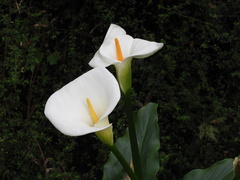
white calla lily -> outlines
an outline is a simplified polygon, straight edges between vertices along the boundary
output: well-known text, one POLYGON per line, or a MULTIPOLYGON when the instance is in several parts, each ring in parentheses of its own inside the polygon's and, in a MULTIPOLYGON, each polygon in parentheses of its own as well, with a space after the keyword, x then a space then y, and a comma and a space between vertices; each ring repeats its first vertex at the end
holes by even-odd
POLYGON ((106 67, 110 65, 116 64, 133 58, 145 58, 150 56, 163 47, 163 43, 159 43, 131 37, 130 35, 127 35, 125 30, 119 26, 115 24, 111 24, 109 28, 102 44, 98 51, 96 52, 94 57, 93 58, 88 64, 92 67, 97 67, 102 66, 106 67), (119 57, 116 51, 117 48, 120 48, 121 50, 122 55, 123 59, 119 59, 119 57), (116 43, 117 40, 120 46, 121 47, 117 47, 117 42, 116 43))
POLYGON ((119 26, 112 23, 109 28, 102 44, 99 49, 95 54, 91 61, 88 63, 92 67, 106 67, 111 65, 115 65, 117 73, 117 77, 121 88, 125 94, 131 87, 131 62, 132 58, 145 58, 150 56, 156 52, 163 47, 163 43, 159 43, 131 37, 130 35, 127 35, 125 30, 119 26))
POLYGON ((113 143, 112 125, 108 122, 108 116, 113 110, 117 104, 120 98, 120 91, 118 83, 113 75, 105 68, 99 67, 100 68, 95 68, 82 75, 66 85, 51 95, 46 104, 44 112, 46 116, 57 129, 61 132, 66 135, 75 136, 79 136, 95 132, 99 139, 105 144, 112 145, 113 143))

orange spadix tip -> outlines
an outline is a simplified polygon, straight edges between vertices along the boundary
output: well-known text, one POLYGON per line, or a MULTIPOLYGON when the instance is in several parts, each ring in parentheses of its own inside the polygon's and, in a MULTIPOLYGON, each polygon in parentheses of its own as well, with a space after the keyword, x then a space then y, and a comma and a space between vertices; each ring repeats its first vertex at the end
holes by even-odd
POLYGON ((115 44, 116 48, 117 60, 122 61, 124 60, 122 53, 122 52, 119 41, 116 37, 115 39, 115 44))
POLYGON ((86 100, 88 107, 90 115, 95 125, 97 123, 99 119, 93 107, 89 98, 86 98, 86 100))

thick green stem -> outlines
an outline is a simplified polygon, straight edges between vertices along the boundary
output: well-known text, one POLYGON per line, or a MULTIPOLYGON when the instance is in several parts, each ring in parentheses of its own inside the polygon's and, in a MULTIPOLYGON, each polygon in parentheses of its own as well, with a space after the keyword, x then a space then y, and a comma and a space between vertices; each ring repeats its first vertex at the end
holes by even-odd
POLYGON ((130 141, 132 153, 132 158, 133 162, 134 170, 136 174, 139 179, 140 180, 142 180, 142 173, 140 157, 139 151, 137 138, 136 136, 135 123, 133 110, 131 96, 131 89, 124 94, 124 97, 125 109, 127 116, 129 132, 130 141))
POLYGON ((136 134, 134 118, 131 96, 132 82, 132 75, 131 64, 132 58, 128 58, 128 59, 123 61, 120 63, 115 64, 117 74, 117 78, 119 82, 120 87, 123 93, 124 102, 125 104, 125 109, 127 117, 129 132, 130 141, 132 154, 132 158, 134 167, 134 171, 139 179, 140 180, 142 180, 142 172, 140 158, 138 144, 136 134))
POLYGON ((131 179, 132 180, 138 180, 137 176, 136 175, 133 171, 130 166, 122 155, 116 147, 115 145, 111 145, 113 146, 109 146, 109 147, 118 160, 121 164, 127 173, 128 175, 131 179))

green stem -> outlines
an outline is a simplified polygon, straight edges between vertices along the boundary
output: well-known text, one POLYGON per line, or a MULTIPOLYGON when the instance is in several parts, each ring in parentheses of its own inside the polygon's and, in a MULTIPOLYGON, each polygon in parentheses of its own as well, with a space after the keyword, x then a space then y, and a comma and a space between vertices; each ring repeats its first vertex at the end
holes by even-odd
POLYGON ((121 164, 127 173, 130 178, 132 179, 130 180, 138 180, 137 176, 136 175, 131 168, 125 159, 114 144, 111 146, 109 146, 109 147, 118 160, 121 164))
POLYGON ((134 170, 136 174, 139 179, 140 180, 142 180, 142 173, 140 157, 137 138, 136 136, 135 123, 134 117, 132 104, 131 97, 131 89, 124 94, 125 109, 127 116, 129 132, 131 148, 132 152, 132 157, 134 168, 134 170))

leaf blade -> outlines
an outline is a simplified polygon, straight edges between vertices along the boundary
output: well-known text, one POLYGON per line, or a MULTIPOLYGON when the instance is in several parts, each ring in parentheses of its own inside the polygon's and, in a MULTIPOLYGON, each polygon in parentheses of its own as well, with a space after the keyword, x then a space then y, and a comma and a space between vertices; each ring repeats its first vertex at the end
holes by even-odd
MULTIPOLYGON (((156 174, 159 169, 158 149, 160 148, 159 134, 158 121, 157 108, 157 104, 153 103, 150 103, 140 109, 137 114, 137 120, 135 125, 139 148, 142 165, 143 179, 156 179, 156 174)), ((126 177, 126 173, 121 165, 111 152, 108 162, 104 165, 104 171, 103 180, 121 180, 126 177)), ((119 138, 116 142, 116 146, 130 165, 131 159, 131 152, 128 128, 124 137, 119 138)))
POLYGON ((225 159, 223 160, 218 162, 214 164, 210 167, 206 169, 196 169, 191 171, 186 174, 185 175, 182 180, 193 180, 191 179, 198 180, 203 180, 201 179, 208 180, 216 180, 214 179, 223 180, 230 180, 234 178, 234 173, 233 164, 233 159, 225 159))

